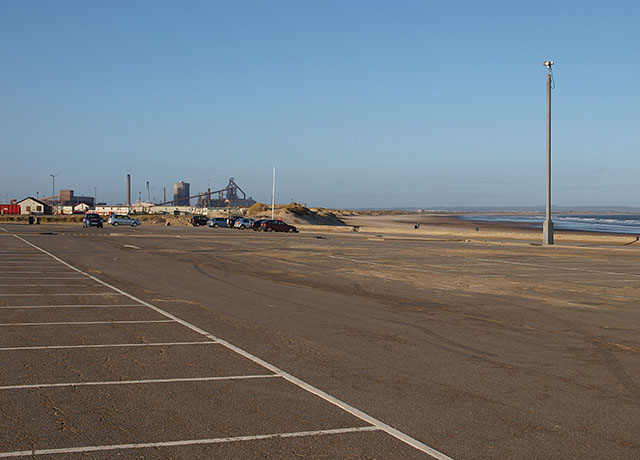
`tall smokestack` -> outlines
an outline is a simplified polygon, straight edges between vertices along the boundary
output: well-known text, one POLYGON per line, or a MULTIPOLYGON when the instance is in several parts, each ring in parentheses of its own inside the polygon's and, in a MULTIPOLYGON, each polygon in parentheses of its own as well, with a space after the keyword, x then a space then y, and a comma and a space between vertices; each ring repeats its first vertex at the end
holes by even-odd
POLYGON ((163 203, 166 203, 166 187, 163 187, 163 203))
POLYGON ((150 203, 150 188, 149 181, 146 182, 147 192, 147 203, 150 203))
POLYGON ((126 206, 131 206, 131 181, 130 174, 127 174, 127 191, 126 202, 126 206))

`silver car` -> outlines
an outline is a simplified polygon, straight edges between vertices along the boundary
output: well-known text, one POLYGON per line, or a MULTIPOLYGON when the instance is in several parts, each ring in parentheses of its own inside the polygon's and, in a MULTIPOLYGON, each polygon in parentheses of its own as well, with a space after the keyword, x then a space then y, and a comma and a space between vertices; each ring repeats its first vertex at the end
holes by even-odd
POLYGON ((251 228, 254 221, 254 219, 238 218, 234 223, 234 228, 238 229, 242 229, 251 228))
POLYGON ((124 225, 129 225, 133 227, 140 225, 141 221, 134 219, 127 215, 112 214, 108 219, 107 223, 113 226, 124 225))

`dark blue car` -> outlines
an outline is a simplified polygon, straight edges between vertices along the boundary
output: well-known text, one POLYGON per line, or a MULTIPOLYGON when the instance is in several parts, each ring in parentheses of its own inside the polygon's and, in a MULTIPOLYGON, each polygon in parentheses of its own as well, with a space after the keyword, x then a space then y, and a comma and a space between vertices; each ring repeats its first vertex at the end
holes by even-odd
POLYGON ((102 228, 103 226, 103 221, 101 217, 97 214, 95 213, 88 213, 83 216, 82 224, 83 223, 84 228, 95 226, 95 227, 102 228))

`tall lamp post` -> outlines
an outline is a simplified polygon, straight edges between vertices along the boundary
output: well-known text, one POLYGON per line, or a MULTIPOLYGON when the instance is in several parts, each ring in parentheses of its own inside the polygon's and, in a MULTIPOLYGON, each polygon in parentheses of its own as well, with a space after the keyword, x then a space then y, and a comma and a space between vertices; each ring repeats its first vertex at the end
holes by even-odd
POLYGON ((55 196, 55 176, 56 178, 57 174, 50 174, 50 175, 52 178, 52 199, 53 201, 53 196, 55 196))
POLYGON ((273 170, 273 174, 272 189, 271 216, 271 220, 275 219, 274 218, 274 213, 275 193, 275 184, 276 172, 276 168, 274 165, 273 170))
POLYGON ((551 218, 551 100, 552 78, 552 71, 551 66, 555 63, 552 61, 544 61, 543 64, 548 69, 547 78, 547 179, 546 202, 546 213, 545 220, 543 224, 543 245, 550 245, 554 244, 554 227, 551 218))

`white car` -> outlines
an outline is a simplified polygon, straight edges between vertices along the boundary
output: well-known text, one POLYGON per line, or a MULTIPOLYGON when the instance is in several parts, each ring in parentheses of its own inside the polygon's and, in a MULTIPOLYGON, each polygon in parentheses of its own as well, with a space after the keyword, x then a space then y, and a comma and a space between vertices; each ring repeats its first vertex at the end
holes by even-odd
POLYGON ((240 218, 236 220, 234 224, 234 228, 239 229, 244 229, 251 228, 254 221, 254 219, 253 219, 240 218))
POLYGON ((107 223, 113 226, 124 225, 129 225, 133 227, 140 225, 141 221, 134 219, 127 215, 112 214, 108 219, 107 223))

